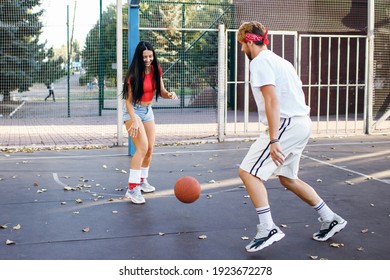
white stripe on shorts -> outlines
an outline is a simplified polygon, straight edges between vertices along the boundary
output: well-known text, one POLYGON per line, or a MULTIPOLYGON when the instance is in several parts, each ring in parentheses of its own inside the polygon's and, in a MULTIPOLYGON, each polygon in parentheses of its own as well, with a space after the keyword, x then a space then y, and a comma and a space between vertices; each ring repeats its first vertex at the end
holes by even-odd
MULTIPOLYGON (((256 162, 252 167, 249 173, 250 173, 255 176, 257 176, 260 169, 263 165, 266 160, 270 157, 270 144, 269 142, 266 148, 265 148, 260 156, 256 162)), ((279 134, 278 138, 280 141, 282 137, 285 132, 287 127, 289 126, 291 122, 291 118, 287 118, 289 119, 284 119, 282 124, 279 129, 279 134)))

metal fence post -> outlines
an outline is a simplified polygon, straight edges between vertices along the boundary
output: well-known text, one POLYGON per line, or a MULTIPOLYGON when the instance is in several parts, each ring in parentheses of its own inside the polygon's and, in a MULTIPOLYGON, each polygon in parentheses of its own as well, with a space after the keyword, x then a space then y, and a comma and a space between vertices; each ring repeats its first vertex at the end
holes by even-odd
POLYGON ((225 133, 225 75, 226 68, 225 61, 225 49, 226 45, 225 26, 224 24, 219 24, 218 35, 218 99, 217 97, 218 103, 218 138, 219 142, 224 141, 225 133))
MULTIPOLYGON (((139 42, 139 4, 140 0, 128 0, 129 7, 128 10, 129 17, 128 18, 129 29, 128 32, 128 59, 129 65, 127 66, 130 66, 136 47, 139 42)), ((133 156, 136 150, 132 140, 130 136, 128 136, 128 155, 133 156)))
POLYGON ((117 83, 117 140, 117 146, 123 146, 123 137, 122 133, 123 121, 123 117, 122 113, 123 113, 122 103, 121 88, 123 76, 123 47, 122 43, 123 39, 122 28, 123 24, 122 22, 123 18, 122 13, 122 0, 117 0, 116 2, 117 8, 116 38, 117 42, 116 47, 116 63, 117 77, 116 75, 117 83))
POLYGON ((375 17, 375 1, 368 1, 368 14, 367 16, 368 20, 368 24, 367 37, 368 41, 367 70, 367 84, 365 104, 365 127, 364 129, 366 134, 372 134, 373 106, 374 82, 374 39, 375 17))

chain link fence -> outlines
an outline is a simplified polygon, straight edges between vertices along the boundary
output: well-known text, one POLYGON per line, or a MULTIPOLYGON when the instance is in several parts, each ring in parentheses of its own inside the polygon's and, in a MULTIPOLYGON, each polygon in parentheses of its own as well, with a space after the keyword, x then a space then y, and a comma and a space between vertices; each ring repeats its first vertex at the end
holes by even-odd
MULTIPOLYGON (((325 93, 320 96, 326 100, 320 103, 317 95, 307 96, 316 113, 312 116, 322 122, 326 117, 335 118, 336 106, 342 103, 342 108, 352 108, 359 121, 365 122, 367 110, 372 110, 372 119, 370 123, 374 132, 388 132, 390 89, 390 55, 389 51, 390 21, 388 1, 375 1, 374 66, 372 105, 366 109, 368 96, 366 82, 368 78, 364 59, 367 53, 368 2, 351 0, 313 1, 302 0, 288 1, 249 1, 160 1, 144 0, 139 5, 140 29, 140 39, 150 41, 154 46, 163 70, 165 86, 178 94, 179 100, 160 100, 154 104, 157 128, 157 142, 201 141, 205 139, 216 139, 218 135, 218 78, 218 25, 223 23, 227 29, 225 50, 226 60, 226 81, 232 81, 236 75, 243 80, 244 62, 235 61, 235 56, 241 56, 239 46, 235 41, 234 32, 243 21, 257 20, 263 22, 271 31, 281 34, 293 31, 303 38, 309 38, 313 35, 330 38, 347 35, 359 38, 359 47, 363 60, 357 68, 351 61, 350 69, 359 70, 348 77, 343 75, 343 88, 341 100, 335 99, 338 87, 330 82, 337 79, 337 72, 331 72, 329 81, 325 70, 319 75, 318 60, 308 75, 308 52, 302 55, 302 61, 298 61, 290 53, 291 42, 275 39, 275 52, 287 55, 297 67, 307 86, 306 93, 312 88, 321 85, 325 93), (353 92, 357 89, 357 99, 353 92), (313 78, 309 84, 309 76, 313 78)), ((16 1, 1 1, 0 8, 0 147, 49 146, 72 145, 77 146, 100 145, 116 145, 119 137, 127 139, 124 129, 118 129, 116 110, 117 102, 117 85, 121 86, 122 81, 116 81, 116 0, 70 1, 39 0, 20 3, 16 1)), ((225 114, 226 136, 230 137, 255 135, 258 128, 257 116, 251 95, 247 103, 243 102, 244 90, 242 84, 235 89, 227 82, 225 92, 225 114), (240 125, 246 123, 255 127, 253 131, 230 129, 232 123, 240 125)), ((123 0, 123 70, 125 74, 128 63, 128 2, 123 0)), ((347 71, 347 49, 351 49, 356 58, 356 42, 349 46, 347 41, 341 40, 341 71, 347 71)), ((322 45, 331 44, 331 49, 337 50, 338 39, 324 40, 322 45)), ((323 69, 329 69, 328 58, 323 56, 321 62, 323 69)), ((359 126, 354 133, 364 133, 364 129, 359 126)), ((302 44, 308 46, 310 39, 303 39, 302 44)), ((318 50, 318 39, 311 39, 318 50)), ((349 121, 344 110, 339 113, 349 121)))

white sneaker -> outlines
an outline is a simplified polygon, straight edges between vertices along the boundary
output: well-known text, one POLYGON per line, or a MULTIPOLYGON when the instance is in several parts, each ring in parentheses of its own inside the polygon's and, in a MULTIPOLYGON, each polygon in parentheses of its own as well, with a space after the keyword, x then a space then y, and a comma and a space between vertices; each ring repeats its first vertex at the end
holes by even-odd
POLYGON ((320 231, 313 234, 313 239, 319 241, 325 241, 332 237, 337 233, 344 229, 347 224, 347 221, 335 214, 332 220, 330 221, 324 221, 320 218, 318 219, 321 223, 320 227, 320 231))
POLYGON ((142 181, 144 182, 141 182, 139 188, 140 186, 141 191, 145 193, 150 193, 155 191, 155 187, 154 187, 148 183, 147 179, 146 178, 142 181))
POLYGON ((255 252, 261 250, 282 239, 285 235, 277 226, 273 224, 269 229, 267 225, 262 225, 258 224, 257 227, 257 233, 253 240, 245 247, 248 253, 249 252, 255 252))
POLYGON ((144 204, 145 202, 145 200, 141 193, 140 187, 138 186, 131 190, 129 189, 127 189, 126 195, 125 193, 125 198, 127 198, 131 200, 134 204, 144 204))

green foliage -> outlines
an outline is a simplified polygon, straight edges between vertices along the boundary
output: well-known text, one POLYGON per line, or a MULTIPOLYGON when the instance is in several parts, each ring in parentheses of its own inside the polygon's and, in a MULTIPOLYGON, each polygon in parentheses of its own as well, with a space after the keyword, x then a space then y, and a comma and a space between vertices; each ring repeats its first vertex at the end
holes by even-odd
MULTIPOLYGON (((43 12, 43 10, 36 11, 36 7, 40 5, 41 0, 22 0, 18 1, 12 0, 2 0, 0 3, 0 94, 4 94, 5 100, 9 100, 11 91, 17 90, 21 92, 27 91, 32 84, 37 80, 41 72, 47 73, 49 81, 51 76, 57 72, 59 61, 53 62, 49 60, 53 57, 53 50, 44 50, 45 44, 39 44, 39 36, 41 32, 42 24, 39 19, 43 12)), ((43 79, 43 76, 38 79, 43 79)))
MULTIPOLYGON (((178 77, 180 76, 199 85, 200 82, 208 85, 215 86, 215 82, 210 74, 217 66, 218 58, 215 51, 217 44, 217 32, 202 31, 202 29, 216 29, 221 21, 226 23, 230 12, 230 1, 181 1, 172 3, 172 1, 149 1, 145 0, 140 3, 140 26, 148 27, 152 30, 141 30, 140 34, 141 40, 146 40, 152 43, 155 49, 164 72, 169 68, 169 75, 164 76, 171 87, 178 87, 178 77), (179 28, 196 28, 196 31, 185 31, 175 30, 179 28), (166 27, 170 30, 153 30, 153 27, 166 27), (169 79, 175 77, 174 81, 169 79)), ((111 68, 116 61, 116 5, 110 5, 102 14, 102 20, 97 22, 89 32, 87 36, 83 53, 84 65, 87 73, 85 77, 98 77, 100 73, 106 81, 116 79, 116 70, 111 68)), ((128 46, 128 36, 127 31, 128 11, 126 3, 122 8, 124 29, 123 34, 123 69, 125 74, 128 66, 127 50, 128 46)))
MULTIPOLYGON (((108 5, 107 10, 102 13, 101 32, 100 31, 100 22, 97 22, 93 28, 89 32, 86 39, 85 47, 82 53, 84 61, 84 66, 87 72, 87 76, 92 77, 99 77, 99 66, 104 79, 108 79, 116 77, 116 69, 112 69, 112 65, 116 63, 116 9, 115 5, 108 5)), ((127 9, 123 8, 123 13, 127 13, 127 9)))

